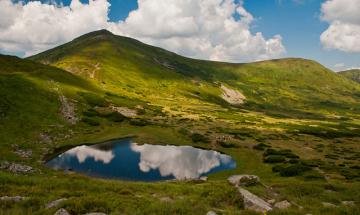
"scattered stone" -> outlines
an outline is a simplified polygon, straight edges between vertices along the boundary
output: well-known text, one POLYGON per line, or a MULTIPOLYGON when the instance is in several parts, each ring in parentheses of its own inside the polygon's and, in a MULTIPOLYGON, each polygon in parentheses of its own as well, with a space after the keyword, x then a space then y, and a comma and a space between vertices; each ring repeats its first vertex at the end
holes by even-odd
POLYGON ((161 196, 160 201, 165 202, 170 202, 173 200, 169 197, 162 197, 161 196))
POLYGON ((45 205, 45 208, 49 209, 50 208, 56 207, 57 206, 68 199, 65 198, 62 198, 48 203, 45 205))
POLYGON ((7 168, 10 172, 18 174, 18 173, 23 174, 31 173, 35 172, 35 168, 34 170, 32 167, 25 165, 13 163, 12 162, 8 168, 7 168))
POLYGON ((54 215, 70 215, 66 209, 62 208, 57 211, 56 212, 54 215))
POLYGON ((25 199, 25 197, 17 196, 9 197, 11 196, 2 196, 4 197, 0 197, 0 200, 3 201, 10 201, 19 202, 25 199))
POLYGON ((214 211, 211 211, 207 212, 207 214, 205 215, 217 215, 214 211))
POLYGON ((236 186, 250 186, 258 184, 260 181, 259 177, 254 175, 233 175, 228 178, 228 181, 232 184, 236 186))
POLYGON ((355 202, 353 201, 342 201, 341 204, 347 206, 355 206, 355 202))
POLYGON ((21 158, 30 158, 32 155, 32 150, 23 150, 19 149, 15 151, 15 154, 19 155, 21 158))
POLYGON ((208 177, 204 176, 203 176, 199 178, 200 181, 204 181, 204 182, 208 180, 208 177))
POLYGON ((277 202, 274 206, 275 208, 282 209, 286 209, 290 207, 291 207, 291 203, 286 200, 279 202, 277 202))
POLYGON ((0 169, 8 169, 10 165, 11 164, 7 161, 5 161, 0 164, 0 169))
POLYGON ((334 204, 326 202, 322 202, 322 205, 325 207, 338 207, 334 204))
POLYGON ((273 204, 277 201, 275 199, 272 199, 267 201, 269 204, 273 204))
POLYGON ((108 214, 97 212, 94 212, 85 214, 86 215, 106 215, 108 214))
POLYGON ((119 107, 111 106, 110 108, 114 111, 119 113, 126 117, 132 118, 130 117, 136 117, 137 115, 137 111, 135 110, 130 109, 126 107, 119 107))
POLYGON ((52 143, 52 139, 50 135, 43 133, 42 132, 39 136, 40 143, 50 144, 52 143))
POLYGON ((239 187, 240 188, 238 188, 241 195, 243 197, 245 209, 252 210, 254 211, 263 213, 264 212, 271 211, 272 209, 271 205, 262 199, 255 195, 244 189, 239 187))

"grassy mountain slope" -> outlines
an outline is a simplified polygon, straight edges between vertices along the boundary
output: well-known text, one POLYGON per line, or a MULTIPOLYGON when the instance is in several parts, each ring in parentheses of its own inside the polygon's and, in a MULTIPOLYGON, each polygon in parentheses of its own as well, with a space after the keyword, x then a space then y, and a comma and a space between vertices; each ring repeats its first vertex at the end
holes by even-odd
MULTIPOLYGON (((185 58, 159 48, 149 46, 135 40, 114 35, 106 31, 98 31, 81 37, 67 44, 32 57, 30 59, 53 65, 97 82, 104 89, 153 103, 174 106, 170 99, 175 98, 183 104, 197 104, 205 102, 211 105, 228 105, 219 96, 221 92, 219 85, 224 84, 243 93, 247 98, 243 109, 262 111, 272 114, 285 115, 297 118, 321 117, 328 114, 339 113, 343 114, 352 107, 358 106, 359 100, 360 87, 326 69, 321 65, 312 61, 301 59, 285 59, 246 64, 236 64, 202 61, 185 58)), ((360 113, 360 109, 355 109, 355 113, 360 113)))
POLYGON ((350 70, 339 72, 339 74, 349 79, 357 82, 360 83, 360 70, 358 69, 352 69, 354 70, 350 70))
POLYGON ((108 214, 205 214, 212 209, 219 214, 255 214, 242 209, 241 199, 236 189, 228 184, 227 177, 236 174, 257 174, 265 186, 260 185, 245 188, 265 199, 288 200, 296 204, 285 211, 275 210, 268 214, 360 214, 359 204, 348 208, 342 201, 360 201, 359 191, 360 185, 359 155, 360 127, 360 85, 334 73, 315 62, 302 59, 285 59, 243 64, 235 64, 189 59, 129 38, 116 36, 106 31, 99 31, 85 35, 59 47, 26 59, 0 55, 0 196, 25 196, 29 198, 21 202, 0 202, 0 214, 52 214, 62 206, 73 214, 85 214, 91 212, 104 212, 108 214), (172 182, 150 183, 99 180, 77 174, 51 170, 43 165, 46 160, 70 147, 86 143, 94 143, 131 136, 139 143, 189 145, 221 151, 232 156, 237 162, 237 169, 211 175, 207 182, 172 182), (231 105, 222 98, 224 87, 241 92, 246 98, 243 104, 231 105), (28 165, 37 171, 29 174, 16 174, 2 167, 4 162, 28 165), (67 201, 52 209, 45 209, 44 204, 60 198, 67 198, 67 201), (330 208, 324 207, 322 202, 329 202, 339 206, 330 208), (136 114, 128 117, 122 116, 128 112, 136 114), (23 156, 24 151, 31 151, 30 156, 23 156), (282 158, 276 163, 272 163, 275 158, 282 158))

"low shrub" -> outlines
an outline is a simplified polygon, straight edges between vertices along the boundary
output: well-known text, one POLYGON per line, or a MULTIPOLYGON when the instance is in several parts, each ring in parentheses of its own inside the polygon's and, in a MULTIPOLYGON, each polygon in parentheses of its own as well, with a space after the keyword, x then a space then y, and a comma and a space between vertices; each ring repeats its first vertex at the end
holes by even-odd
POLYGON ((256 145, 253 147, 253 149, 261 151, 263 151, 267 148, 272 147, 268 145, 263 143, 260 143, 256 145))
POLYGON ((281 155, 270 155, 266 157, 265 156, 264 161, 266 163, 282 163, 286 161, 285 157, 281 155))
POLYGON ((83 117, 85 118, 82 118, 82 122, 83 122, 89 125, 94 126, 99 126, 100 124, 100 122, 95 119, 87 117, 83 117))
POLYGON ((116 112, 110 112, 112 113, 108 113, 104 115, 104 117, 111 121, 116 122, 121 122, 125 120, 126 118, 125 116, 120 113, 116 112))
POLYGON ((302 175, 304 172, 312 170, 310 169, 312 168, 301 164, 294 164, 283 168, 279 171, 280 175, 280 176, 285 177, 289 177, 302 175))
POLYGON ((143 127, 144 126, 151 125, 151 122, 148 121, 144 119, 131 119, 130 121, 130 125, 143 127))
POLYGON ((196 143, 199 142, 209 143, 210 142, 209 138, 208 138, 205 136, 199 133, 193 133, 191 136, 192 141, 196 143))

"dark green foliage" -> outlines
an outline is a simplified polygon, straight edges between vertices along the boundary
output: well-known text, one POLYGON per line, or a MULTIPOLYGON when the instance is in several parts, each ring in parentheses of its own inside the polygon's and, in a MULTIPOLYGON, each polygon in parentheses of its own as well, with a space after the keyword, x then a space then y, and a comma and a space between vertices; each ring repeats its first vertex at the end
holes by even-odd
POLYGON ((262 151, 266 149, 267 148, 272 147, 268 145, 263 143, 260 143, 256 145, 253 147, 253 149, 262 151))
POLYGON ((97 112, 97 111, 93 109, 89 109, 89 110, 83 112, 83 115, 87 117, 93 117, 101 115, 97 112))
POLYGON ((100 124, 101 123, 97 120, 93 118, 85 117, 83 119, 82 117, 82 122, 83 122, 89 125, 94 126, 99 126, 100 124))
POLYGON ((284 156, 280 155, 270 155, 264 158, 264 163, 282 163, 286 161, 286 158, 284 156))
POLYGON ((324 175, 323 175, 317 171, 313 170, 309 171, 308 171, 304 173, 303 174, 304 179, 309 180, 323 180, 325 179, 324 175))
POLYGON ((111 121, 116 122, 121 122, 125 120, 126 119, 128 119, 125 116, 118 112, 110 112, 112 113, 108 113, 104 115, 104 117, 111 121))
POLYGON ((210 142, 209 138, 199 133, 193 133, 191 136, 192 141, 196 143, 199 142, 208 143, 210 142))
POLYGON ((130 122, 131 125, 136 126, 141 126, 139 127, 145 126, 153 124, 152 123, 145 119, 131 119, 130 122))
POLYGON ((280 172, 280 176, 284 177, 288 177, 297 176, 302 174, 307 171, 310 171, 311 169, 312 168, 301 164, 294 164, 280 169, 279 174, 280 172))
POLYGON ((236 143, 228 141, 217 141, 217 143, 221 146, 225 148, 236 148, 238 147, 236 143))

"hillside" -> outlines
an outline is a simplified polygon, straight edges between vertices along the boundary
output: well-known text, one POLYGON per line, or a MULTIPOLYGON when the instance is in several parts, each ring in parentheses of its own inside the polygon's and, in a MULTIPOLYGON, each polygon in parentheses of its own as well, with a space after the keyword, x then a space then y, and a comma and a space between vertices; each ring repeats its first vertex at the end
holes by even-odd
POLYGON ((349 79, 357 82, 360 83, 360 70, 358 69, 352 69, 354 70, 350 70, 339 72, 339 74, 349 79))
MULTIPOLYGON (((314 61, 302 59, 282 59, 243 64, 205 61, 186 58, 156 47, 147 45, 133 39, 114 35, 104 30, 87 34, 68 43, 26 59, 0 55, 0 197, 11 196, 24 196, 19 202, 0 199, 0 214, 54 214, 59 208, 64 208, 72 214, 84 214, 92 212, 102 212, 108 214, 207 214, 208 210, 221 214, 255 214, 251 211, 244 210, 244 202, 237 189, 228 183, 227 178, 232 175, 247 174, 259 176, 262 183, 244 188, 265 200, 274 202, 289 201, 292 206, 286 210, 275 209, 268 215, 293 214, 359 214, 360 162, 360 85, 331 71, 314 61), (139 144, 194 146, 203 149, 211 149, 231 156, 236 162, 236 168, 209 175, 207 180, 168 181, 152 183, 97 179, 70 171, 53 170, 45 166, 46 161, 75 146, 93 144, 121 138, 131 138, 139 144), (57 206, 46 208, 48 203, 60 199, 66 199, 57 206), (327 207, 331 203, 337 207, 327 207)), ((154 159, 161 158, 157 153, 154 159)))

